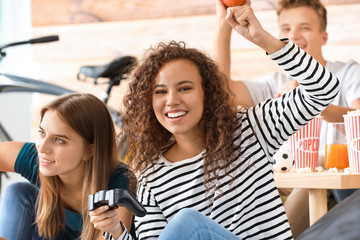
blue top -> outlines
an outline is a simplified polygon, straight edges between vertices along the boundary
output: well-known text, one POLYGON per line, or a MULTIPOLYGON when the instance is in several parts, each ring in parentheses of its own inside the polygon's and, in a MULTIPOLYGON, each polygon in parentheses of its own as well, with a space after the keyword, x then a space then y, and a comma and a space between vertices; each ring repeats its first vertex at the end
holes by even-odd
MULTIPOLYGON (((20 174, 25 178, 38 187, 40 186, 39 178, 38 165, 38 157, 37 150, 34 143, 25 143, 17 157, 14 168, 15 168, 15 172, 20 174)), ((65 208, 65 225, 64 230, 67 237, 71 239, 75 239, 79 237, 81 233, 82 227, 82 218, 81 214, 76 213, 69 210, 65 208)), ((128 189, 129 183, 129 171, 125 164, 120 164, 111 176, 108 189, 120 188, 121 189, 128 189)), ((134 227, 132 226, 132 232, 134 232, 134 227)), ((135 234, 132 235, 135 236, 135 234)))

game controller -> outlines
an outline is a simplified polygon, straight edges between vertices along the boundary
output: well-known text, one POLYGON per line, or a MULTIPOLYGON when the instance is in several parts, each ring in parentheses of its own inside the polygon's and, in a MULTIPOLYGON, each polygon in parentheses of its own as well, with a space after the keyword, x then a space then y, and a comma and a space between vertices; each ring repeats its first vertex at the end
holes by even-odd
POLYGON ((88 195, 88 207, 90 211, 94 210, 99 207, 104 205, 108 205, 112 209, 118 208, 120 206, 126 207, 134 216, 142 217, 146 215, 146 210, 137 200, 130 192, 124 189, 112 189, 110 190, 102 190, 94 194, 88 195))

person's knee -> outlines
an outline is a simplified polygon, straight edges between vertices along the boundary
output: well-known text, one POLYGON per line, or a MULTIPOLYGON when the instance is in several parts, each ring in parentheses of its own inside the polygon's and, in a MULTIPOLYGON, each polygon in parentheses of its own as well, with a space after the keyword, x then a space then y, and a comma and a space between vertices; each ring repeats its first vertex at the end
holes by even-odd
POLYGON ((3 201, 16 202, 22 199, 33 200, 31 199, 36 199, 36 193, 37 191, 35 187, 31 184, 27 182, 16 182, 11 184, 5 189, 3 197, 3 201))
POLYGON ((166 226, 162 232, 159 238, 160 239, 190 239, 194 232, 198 230, 199 224, 201 224, 200 215, 202 213, 200 213, 195 210, 187 208, 186 208, 179 210, 166 226))
POLYGON ((333 192, 334 197, 337 202, 338 203, 339 203, 351 195, 357 190, 359 189, 334 189, 333 192))
POLYGON ((16 196, 24 192, 27 192, 31 184, 30 184, 26 182, 16 182, 11 184, 10 184, 5 190, 4 194, 8 196, 16 196))
POLYGON ((172 227, 180 229, 180 228, 189 229, 187 230, 193 229, 197 229, 201 227, 204 222, 204 216, 199 212, 193 209, 189 208, 184 208, 179 211, 168 224, 169 226, 168 228, 172 227))
POLYGON ((35 186, 27 182, 17 182, 7 186, 2 197, 0 213, 0 228, 1 235, 9 239, 26 239, 23 237, 31 237, 31 235, 35 226, 33 224, 35 220, 35 205, 38 191, 35 186), (8 226, 8 228, 3 228, 3 226, 8 226))
POLYGON ((178 219, 184 220, 188 222, 191 222, 198 223, 203 216, 202 215, 202 214, 195 210, 190 208, 186 208, 182 209, 177 213, 175 217, 178 219))

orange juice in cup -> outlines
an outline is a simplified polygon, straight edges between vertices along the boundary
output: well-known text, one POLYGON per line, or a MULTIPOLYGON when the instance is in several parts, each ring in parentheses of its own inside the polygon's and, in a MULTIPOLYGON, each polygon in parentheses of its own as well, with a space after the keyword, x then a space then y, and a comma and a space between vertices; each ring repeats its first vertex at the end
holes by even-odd
POLYGON ((324 162, 325 168, 329 169, 335 167, 338 169, 343 169, 349 167, 349 163, 348 156, 346 136, 344 123, 327 123, 326 145, 325 146, 325 157, 324 162))
POLYGON ((349 167, 348 153, 346 144, 326 144, 325 149, 325 160, 324 164, 327 169, 335 167, 338 169, 343 169, 349 167))

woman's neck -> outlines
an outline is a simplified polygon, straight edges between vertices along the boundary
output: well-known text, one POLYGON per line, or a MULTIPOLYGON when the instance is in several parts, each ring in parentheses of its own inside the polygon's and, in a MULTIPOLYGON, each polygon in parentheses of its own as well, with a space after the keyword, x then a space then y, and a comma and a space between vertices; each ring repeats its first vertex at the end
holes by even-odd
POLYGON ((176 142, 167 152, 163 154, 166 159, 171 162, 176 162, 193 157, 199 154, 200 154, 203 149, 203 139, 202 137, 190 138, 184 138, 180 136, 175 136, 176 142))
POLYGON ((83 171, 80 172, 59 176, 61 184, 60 187, 60 192, 62 199, 65 208, 74 212, 80 213, 82 212, 82 208, 83 196, 82 197, 83 191, 83 183, 84 179, 83 175, 83 171))
POLYGON ((82 186, 84 185, 78 183, 76 184, 63 184, 63 181, 60 187, 60 194, 65 208, 72 211, 77 213, 81 213, 82 211, 82 206, 83 198, 82 193, 83 195, 82 186))
POLYGON ((80 165, 73 171, 72 172, 60 175, 59 174, 60 181, 62 185, 65 189, 79 190, 82 191, 83 182, 84 178, 84 166, 82 165, 80 165))

